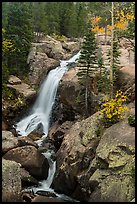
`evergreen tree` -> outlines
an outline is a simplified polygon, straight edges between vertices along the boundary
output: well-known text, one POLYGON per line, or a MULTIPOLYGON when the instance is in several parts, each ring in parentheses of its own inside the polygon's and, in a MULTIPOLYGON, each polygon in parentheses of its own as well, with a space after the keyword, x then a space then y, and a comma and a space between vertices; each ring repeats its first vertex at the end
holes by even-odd
POLYGON ((85 30, 87 22, 87 10, 85 6, 85 3, 83 2, 77 2, 76 6, 77 18, 77 37, 83 37, 85 30))
MULTIPOLYGON (((117 80, 118 72, 120 67, 120 63, 119 58, 121 54, 120 49, 119 51, 120 47, 118 39, 114 38, 113 45, 113 62, 112 66, 113 78, 113 87, 114 87, 117 80)), ((111 56, 111 52, 109 49, 107 56, 108 56, 108 60, 110 63, 111 58, 110 54, 111 56)))
POLYGON ((99 75, 97 75, 97 82, 98 92, 101 92, 107 94, 110 92, 110 87, 109 72, 108 70, 104 65, 103 59, 102 54, 103 56, 102 51, 102 50, 99 46, 97 55, 98 61, 99 75))
POLYGON ((9 14, 8 14, 7 33, 9 40, 10 38, 12 42, 16 48, 15 52, 10 56, 8 60, 8 64, 10 71, 11 74, 15 74, 19 75, 19 73, 22 77, 22 74, 27 74, 29 70, 26 63, 28 54, 29 53, 29 49, 31 45, 33 33, 32 30, 32 22, 31 15, 28 3, 20 2, 12 2, 10 6, 9 14))
POLYGON ((76 37, 77 35, 77 19, 76 8, 74 2, 69 2, 69 6, 67 10, 66 15, 67 16, 66 20, 65 24, 66 22, 66 27, 67 33, 66 33, 68 37, 76 37))
POLYGON ((49 35, 55 33, 55 34, 59 34, 60 32, 60 21, 59 10, 59 6, 60 6, 59 2, 50 2, 46 3, 45 9, 47 18, 47 27, 48 33, 49 35))
POLYGON ((92 27, 90 22, 89 24, 88 22, 87 31, 85 35, 83 44, 81 49, 81 53, 80 57, 78 61, 80 63, 80 67, 78 73, 78 77, 80 84, 84 87, 85 99, 84 98, 85 106, 85 115, 87 116, 89 111, 88 110, 88 96, 90 92, 89 86, 92 78, 97 70, 98 67, 97 62, 97 58, 96 54, 97 50, 97 47, 95 39, 95 35, 92 31, 92 27))
POLYGON ((5 29, 7 25, 8 15, 9 10, 10 6, 10 2, 2 2, 2 28, 4 28, 5 29))
POLYGON ((77 35, 77 19, 76 4, 75 6, 74 2, 60 2, 60 9, 59 7, 60 11, 60 32, 61 34, 66 36, 69 37, 76 37, 77 35))
POLYGON ((41 32, 39 33, 43 32, 45 34, 49 33, 48 32, 48 24, 47 26, 48 22, 47 17, 45 9, 45 2, 33 2, 32 5, 32 17, 33 21, 32 19, 33 31, 36 32, 41 32))

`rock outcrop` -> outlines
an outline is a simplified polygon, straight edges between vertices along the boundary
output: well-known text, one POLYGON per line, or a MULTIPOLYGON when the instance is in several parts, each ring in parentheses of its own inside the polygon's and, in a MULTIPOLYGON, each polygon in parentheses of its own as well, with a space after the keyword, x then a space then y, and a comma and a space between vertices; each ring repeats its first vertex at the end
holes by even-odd
POLYGON ((62 42, 62 41, 57 40, 47 35, 48 36, 43 37, 43 39, 38 43, 32 43, 32 47, 28 56, 27 63, 29 64, 30 68, 29 80, 31 85, 36 86, 34 85, 39 85, 44 79, 49 71, 54 68, 55 68, 60 64, 60 60, 67 59, 69 58, 80 49, 80 44, 77 40, 77 42, 70 42, 66 40, 62 42))
POLYGON ((14 148, 18 147, 18 139, 9 131, 2 131, 2 153, 4 154, 10 150, 14 148))
MULTIPOLYGON (((60 84, 58 90, 59 97, 61 105, 61 111, 64 118, 64 120, 74 120, 76 115, 76 119, 78 115, 84 115, 85 113, 85 107, 83 103, 82 104, 81 93, 81 87, 79 83, 77 74, 79 68, 76 63, 76 66, 71 68, 65 73, 60 82, 60 84), (68 118, 64 116, 66 111, 67 113, 68 118), (69 119, 69 111, 71 116, 69 119)), ((94 94, 95 89, 93 87, 94 83, 92 80, 90 90, 90 99, 89 110, 90 114, 91 114, 95 113, 96 109, 97 101, 97 96, 95 92, 94 94)), ((84 92, 83 93, 84 95, 84 92)))
POLYGON ((90 187, 95 189, 91 195, 89 201, 90 202, 129 202, 134 198, 135 194, 135 189, 134 182, 131 175, 132 167, 134 167, 135 163, 135 129, 128 125, 127 119, 126 119, 112 126, 105 131, 102 137, 96 150, 96 156, 90 167, 97 169, 95 171, 89 179, 90 187))
POLYGON ((4 156, 3 158, 6 159, 15 161, 21 164, 30 174, 36 178, 41 179, 46 179, 48 175, 49 164, 48 163, 47 159, 39 152, 38 151, 34 146, 27 145, 27 146, 18 147, 8 151, 4 156))
POLYGON ((65 135, 62 143, 60 148, 57 153, 57 168, 53 182, 53 186, 55 190, 55 191, 64 193, 65 194, 70 195, 76 190, 78 183, 77 177, 79 173, 83 171, 89 167, 90 161, 94 158, 95 154, 94 150, 98 144, 98 138, 96 134, 96 130, 98 123, 98 117, 99 117, 98 113, 96 114, 95 114, 89 118, 80 122, 76 122, 71 128, 69 132, 65 135), (60 185, 57 184, 60 183, 60 185))
POLYGON ((19 116, 24 114, 24 110, 25 112, 29 109, 28 108, 33 102, 36 96, 36 91, 29 85, 21 81, 18 77, 11 75, 9 78, 7 86, 8 91, 9 95, 7 99, 2 99, 2 111, 3 121, 5 121, 9 127, 10 130, 11 126, 12 125, 13 125, 19 116))
MULTIPOLYGON (((129 202, 133 199, 135 195, 135 191, 134 180, 132 173, 132 169, 135 165, 135 128, 130 126, 128 123, 128 117, 106 129, 102 129, 98 135, 97 133, 101 125, 98 119, 100 117, 97 112, 90 117, 85 120, 76 123, 70 128, 69 132, 65 135, 62 143, 60 148, 57 153, 57 168, 53 182, 53 186, 56 191, 60 193, 64 193, 77 199, 77 200, 91 202, 129 202)), ((131 112, 134 113, 134 108, 135 107, 131 106, 131 112)))
MULTIPOLYGON (((46 53, 44 53, 44 50, 39 50, 43 48, 41 48, 39 42, 38 45, 34 45, 37 46, 32 49, 37 48, 35 49, 39 51, 36 51, 36 52, 34 56, 31 56, 31 60, 29 60, 30 65, 29 82, 32 86, 37 87, 40 83, 41 85, 41 83, 47 75, 48 72, 52 69, 58 66, 59 65, 59 61, 55 59, 51 58, 48 57, 46 53)), ((43 46, 43 43, 42 44, 43 46)))

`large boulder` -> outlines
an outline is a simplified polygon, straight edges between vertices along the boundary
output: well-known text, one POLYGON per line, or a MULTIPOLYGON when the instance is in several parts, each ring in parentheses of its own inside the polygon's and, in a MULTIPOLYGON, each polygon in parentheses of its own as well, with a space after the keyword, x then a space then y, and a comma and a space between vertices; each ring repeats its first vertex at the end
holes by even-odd
POLYGON ((2 202, 21 202, 21 179, 20 164, 14 161, 13 161, 2 159, 2 202))
POLYGON ((23 146, 27 146, 28 145, 33 146, 37 148, 38 148, 38 146, 32 139, 27 136, 22 136, 20 137, 19 135, 18 140, 18 145, 19 147, 23 146))
POLYGON ((18 147, 18 139, 9 131, 2 131, 2 153, 4 154, 10 150, 14 148, 18 147))
MULTIPOLYGON (((57 153, 57 167, 54 179, 52 184, 55 190, 55 191, 69 195, 70 195, 76 190, 78 183, 77 177, 79 173, 88 168, 90 162, 94 157, 95 152, 94 151, 98 143, 98 138, 96 134, 96 130, 98 125, 98 118, 100 117, 98 113, 90 117, 85 120, 83 120, 74 124, 64 137, 63 141, 60 148, 57 153)), ((82 197, 83 195, 81 191, 82 197)))
POLYGON ((38 185, 39 183, 37 179, 36 179, 31 175, 30 174, 30 173, 23 168, 21 166, 20 170, 21 174, 22 188, 28 187, 30 185, 38 185))
POLYGON ((94 190, 90 197, 89 202, 130 202, 134 198, 135 194, 135 188, 134 181, 132 177, 132 170, 135 166, 135 128, 130 126, 129 126, 127 118, 120 122, 110 127, 106 130, 102 136, 98 146, 96 150, 96 156, 93 161, 91 165, 95 170, 89 180, 90 186, 94 190))
POLYGON ((4 155, 4 159, 12 160, 17 162, 21 164, 31 175, 39 179, 46 179, 48 175, 48 171, 49 167, 48 160, 37 150, 38 149, 33 146, 27 145, 29 146, 26 146, 18 147, 9 151, 4 155))
POLYGON ((62 125, 58 125, 60 124, 56 122, 55 125, 54 125, 49 129, 48 136, 51 140, 53 143, 56 150, 57 151, 60 147, 63 140, 64 136, 69 130, 73 123, 72 121, 68 121, 64 122, 62 125))

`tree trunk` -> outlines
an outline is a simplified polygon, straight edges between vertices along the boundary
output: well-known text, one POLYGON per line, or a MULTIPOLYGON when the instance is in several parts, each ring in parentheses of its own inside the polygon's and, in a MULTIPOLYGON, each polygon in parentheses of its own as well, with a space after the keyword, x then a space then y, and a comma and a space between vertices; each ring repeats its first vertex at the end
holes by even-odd
POLYGON ((107 23, 105 26, 105 46, 107 43, 107 23))
POLYGON ((111 12, 112 24, 111 39, 111 52, 110 67, 110 99, 114 98, 113 97, 113 48, 114 34, 114 19, 113 15, 114 5, 112 1, 112 11, 111 12))
POLYGON ((85 115, 88 116, 88 72, 89 68, 87 68, 86 75, 86 81, 85 94, 85 115))
POLYGON ((86 85, 85 96, 85 115, 88 116, 88 85, 86 81, 86 85))

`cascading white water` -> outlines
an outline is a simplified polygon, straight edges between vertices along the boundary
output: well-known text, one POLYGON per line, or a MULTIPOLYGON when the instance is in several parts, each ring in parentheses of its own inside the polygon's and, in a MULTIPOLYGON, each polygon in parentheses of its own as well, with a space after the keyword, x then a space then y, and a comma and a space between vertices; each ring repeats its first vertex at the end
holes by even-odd
MULTIPOLYGON (((64 60, 60 61, 60 66, 53 70, 51 70, 42 85, 37 99, 29 115, 17 123, 15 127, 20 136, 26 136, 31 132, 37 128, 40 123, 41 125, 42 123, 44 136, 39 140, 35 141, 39 146, 41 145, 46 136, 47 138, 49 125, 50 120, 50 116, 55 99, 59 82, 64 74, 68 69, 68 65, 75 62, 78 58, 80 55, 80 50, 78 53, 68 60, 64 60)), ((50 188, 55 173, 56 167, 56 162, 54 161, 50 158, 51 154, 51 152, 47 151, 48 152, 42 154, 47 158, 49 163, 49 167, 48 178, 45 180, 41 182, 39 187, 34 187, 33 190, 34 192, 38 190, 48 190, 52 191, 54 190, 50 188)))
POLYGON ((35 129, 37 128, 38 124, 40 124, 41 123, 43 127, 43 133, 45 134, 43 138, 47 137, 48 131, 50 118, 50 114, 52 110, 53 104, 54 104, 58 86, 59 82, 64 74, 68 69, 67 65, 76 61, 80 54, 80 52, 78 52, 78 53, 68 60, 63 60, 60 62, 60 66, 59 66, 55 69, 50 71, 46 79, 41 86, 39 95, 29 115, 16 124, 16 130, 21 136, 25 136, 27 135, 35 129))

